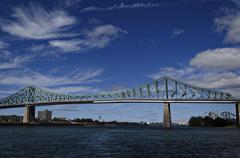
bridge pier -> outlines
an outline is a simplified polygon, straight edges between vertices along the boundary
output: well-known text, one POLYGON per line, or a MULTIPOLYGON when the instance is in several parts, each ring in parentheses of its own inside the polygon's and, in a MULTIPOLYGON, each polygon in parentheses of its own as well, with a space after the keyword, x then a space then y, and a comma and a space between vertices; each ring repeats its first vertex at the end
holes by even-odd
POLYGON ((239 117, 240 113, 240 102, 238 102, 235 104, 236 110, 236 122, 237 126, 240 126, 240 115, 239 117))
POLYGON ((23 123, 30 123, 34 121, 35 119, 35 106, 32 106, 26 105, 24 111, 23 123))
POLYGON ((172 124, 171 120, 171 116, 170 103, 166 102, 164 102, 163 107, 164 105, 163 110, 163 128, 170 128, 172 124))

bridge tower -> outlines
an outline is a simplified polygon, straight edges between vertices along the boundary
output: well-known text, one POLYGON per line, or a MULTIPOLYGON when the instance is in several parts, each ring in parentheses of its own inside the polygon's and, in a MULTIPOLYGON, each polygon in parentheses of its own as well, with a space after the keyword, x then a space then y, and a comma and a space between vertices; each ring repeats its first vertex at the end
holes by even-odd
POLYGON ((163 104, 163 128, 170 128, 172 124, 171 120, 171 116, 170 103, 166 102, 163 104))
POLYGON ((236 109, 236 122, 239 127, 240 125, 240 115, 239 117, 240 113, 240 101, 238 101, 238 103, 237 101, 235 105, 236 109))
POLYGON ((25 105, 24 113, 23 122, 24 123, 30 123, 34 121, 35 119, 35 106, 33 106, 25 105))

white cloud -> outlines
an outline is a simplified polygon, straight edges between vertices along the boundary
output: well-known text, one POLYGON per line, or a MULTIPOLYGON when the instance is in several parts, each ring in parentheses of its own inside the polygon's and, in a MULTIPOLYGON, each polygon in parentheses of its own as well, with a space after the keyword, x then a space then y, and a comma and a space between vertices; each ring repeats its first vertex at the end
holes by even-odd
POLYGON ((120 33, 127 33, 127 31, 125 31, 118 27, 108 24, 106 25, 101 25, 94 28, 92 29, 94 30, 89 30, 85 32, 87 40, 87 44, 91 47, 102 48, 109 44, 109 42, 113 40, 118 37, 120 33))
POLYGON ((5 59, 10 57, 12 53, 9 51, 7 49, 9 45, 9 44, 0 40, 0 59, 5 59))
POLYGON ((59 48, 63 50, 63 52, 64 52, 80 51, 81 49, 81 45, 84 45, 85 42, 81 40, 51 40, 53 41, 49 41, 49 44, 50 46, 59 48))
POLYGON ((240 91, 235 90, 240 88, 240 75, 239 73, 229 72, 209 71, 202 71, 198 69, 194 69, 187 67, 178 69, 171 67, 173 68, 168 68, 167 72, 164 67, 163 69, 162 69, 158 72, 148 76, 149 77, 155 79, 157 79, 164 76, 168 76, 173 78, 178 79, 190 84, 200 87, 211 89, 215 89, 225 91, 235 96, 240 96, 240 91))
POLYGON ((232 0, 234 4, 235 3, 239 8, 240 6, 240 1, 238 0, 232 0))
POLYGON ((239 74, 232 72, 201 72, 203 73, 195 74, 194 73, 195 78, 194 76, 195 80, 191 82, 195 84, 196 85, 203 86, 208 88, 219 89, 226 89, 240 87, 240 74, 239 74))
POLYGON ((9 61, 1 62, 0 65, 0 70, 5 69, 10 69, 19 68, 23 66, 23 64, 24 64, 32 60, 32 56, 28 56, 28 55, 26 56, 17 56, 13 58, 9 59, 9 61))
POLYGON ((210 49, 199 53, 190 61, 190 65, 195 67, 213 69, 211 68, 220 69, 236 69, 240 68, 240 48, 221 48, 217 49, 210 49))
POLYGON ((76 51, 81 52, 88 49, 95 48, 102 48, 106 47, 109 43, 115 39, 121 35, 119 34, 126 34, 127 32, 118 27, 108 24, 107 25, 103 25, 97 26, 90 30, 85 30, 83 33, 84 37, 82 39, 62 40, 55 40, 49 41, 49 46, 41 47, 36 47, 36 51, 38 49, 42 50, 44 48, 48 48, 48 50, 53 48, 57 48, 61 50, 63 51, 61 52, 71 52, 76 51))
POLYGON ((47 11, 42 7, 40 5, 32 4, 28 7, 15 7, 14 9, 14 13, 11 20, 6 20, 1 23, 0 24, 1 29, 6 32, 12 35, 22 38, 33 39, 37 40, 38 39, 49 39, 61 37, 66 37, 73 36, 76 34, 66 32, 68 28, 76 23, 76 18, 68 15, 65 11, 61 10, 57 10, 47 11))
POLYGON ((18 92, 15 90, 0 90, 0 99, 8 96, 12 94, 18 92))
POLYGON ((79 2, 81 2, 81 0, 58 0, 57 2, 60 8, 66 9, 67 8, 76 7, 74 6, 78 5, 79 2))
POLYGON ((85 94, 96 93, 100 91, 100 89, 98 88, 96 88, 88 86, 62 86, 64 87, 48 88, 48 90, 49 90, 56 93, 67 94, 85 94))
POLYGON ((95 78, 99 76, 103 73, 103 69, 85 69, 87 70, 77 71, 78 70, 69 73, 66 75, 60 75, 60 76, 55 74, 53 75, 48 75, 36 72, 34 72, 27 70, 23 70, 3 72, 0 75, 0 85, 6 85, 23 86, 34 85, 42 87, 61 86, 75 84, 81 84, 102 81, 95 78))
POLYGON ((3 59, 9 59, 12 55, 12 53, 10 51, 6 50, 0 50, 0 58, 3 59))
POLYGON ((166 67, 162 68, 157 72, 147 76, 154 79, 160 78, 164 76, 168 76, 174 78, 179 79, 196 86, 205 88, 216 89, 228 92, 237 97, 240 97, 240 91, 238 91, 240 88, 240 71, 238 71, 240 64, 236 61, 240 61, 240 49, 236 48, 222 48, 218 49, 208 50, 198 53, 192 60, 191 58, 189 65, 179 69, 172 67, 166 67))
POLYGON ((92 6, 82 9, 81 12, 99 11, 117 10, 124 9, 142 8, 149 8, 160 7, 163 5, 159 3, 153 3, 147 2, 149 3, 144 3, 136 2, 138 3, 128 4, 121 3, 119 4, 113 4, 112 6, 104 7, 100 7, 92 6))
MULTIPOLYGON (((34 4, 31 3, 28 7, 24 6, 14 8, 14 13, 11 19, 7 20, 3 20, 0 24, 0 28, 4 31, 10 34, 21 38, 28 39, 38 40, 43 39, 49 39, 48 44, 32 45, 32 47, 28 49, 32 52, 37 53, 40 55, 48 55, 64 53, 69 52, 81 52, 93 48, 102 48, 106 47, 109 43, 122 34, 127 32, 116 26, 108 24, 95 25, 92 29, 84 29, 80 32, 75 33, 69 32, 69 28, 78 22, 75 17, 69 15, 66 11, 59 9, 46 10, 41 6, 34 3, 34 4)), ((71 5, 76 4, 80 2, 79 0, 70 0, 68 1, 62 1, 61 4, 66 7, 70 7, 71 5)), ((4 43, 0 42, 0 49, 5 47, 4 43)))
POLYGON ((12 94, 16 92, 15 90, 0 90, 0 94, 12 94))
POLYGON ((169 38, 170 36, 170 38, 174 38, 184 33, 184 30, 179 28, 175 28, 170 34, 169 38))
POLYGON ((41 45, 33 45, 29 48, 27 49, 30 50, 32 52, 38 53, 39 52, 44 50, 44 48, 45 50, 47 46, 43 44, 39 44, 41 45))
POLYGON ((92 18, 87 22, 91 25, 100 25, 104 23, 103 21, 95 18, 92 18))
POLYGON ((193 68, 187 67, 182 69, 178 69, 171 67, 164 67, 160 69, 160 71, 150 75, 147 76, 154 79, 158 79, 164 76, 170 76, 174 78, 179 78, 179 77, 181 78, 193 73, 195 70, 193 68))
MULTIPOLYGON (((48 56, 55 55, 53 56, 57 57, 61 54, 65 52, 62 48, 54 47, 50 45, 50 43, 48 44, 34 44, 30 47, 25 50, 29 51, 29 53, 33 53, 33 55, 42 57, 44 56, 48 56)), ((53 41, 55 41, 54 39, 53 41)))
POLYGON ((7 49, 5 48, 9 45, 8 44, 2 41, 0 41, 0 51, 4 49, 7 49))
POLYGON ((237 9, 226 9, 224 10, 225 14, 224 16, 220 17, 214 19, 214 21, 217 27, 217 32, 220 32, 225 31, 226 33, 226 35, 224 41, 230 43, 240 43, 240 13, 239 8, 237 9))

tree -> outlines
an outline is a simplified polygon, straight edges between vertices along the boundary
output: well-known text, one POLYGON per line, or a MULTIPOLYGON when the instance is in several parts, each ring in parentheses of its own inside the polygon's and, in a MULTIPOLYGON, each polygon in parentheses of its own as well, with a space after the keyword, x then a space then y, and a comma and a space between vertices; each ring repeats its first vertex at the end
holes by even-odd
POLYGON ((189 121, 189 126, 191 127, 198 126, 202 126, 203 124, 203 119, 200 115, 199 117, 191 117, 189 121))

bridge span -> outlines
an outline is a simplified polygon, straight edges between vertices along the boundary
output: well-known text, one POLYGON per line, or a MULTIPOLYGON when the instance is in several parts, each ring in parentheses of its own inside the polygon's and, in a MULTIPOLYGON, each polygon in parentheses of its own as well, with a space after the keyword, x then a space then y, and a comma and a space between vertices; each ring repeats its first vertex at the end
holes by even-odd
POLYGON ((95 94, 83 95, 60 94, 52 92, 49 90, 41 88, 34 86, 29 86, 11 95, 0 100, 0 108, 6 108, 25 107, 24 113, 24 117, 23 122, 28 123, 34 121, 35 115, 35 106, 51 105, 70 104, 103 104, 126 103, 163 103, 163 127, 167 128, 171 127, 171 116, 170 103, 199 103, 222 104, 234 104, 236 108, 236 122, 239 127, 240 125, 239 113, 240 111, 240 103, 239 99, 234 98, 231 94, 215 90, 197 87, 180 81, 172 78, 167 77, 163 77, 153 82, 135 88, 104 92, 95 94))

